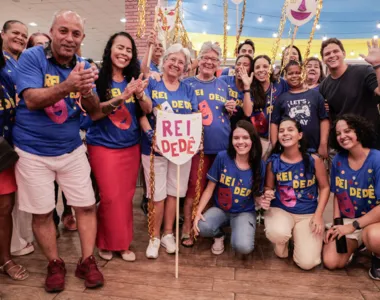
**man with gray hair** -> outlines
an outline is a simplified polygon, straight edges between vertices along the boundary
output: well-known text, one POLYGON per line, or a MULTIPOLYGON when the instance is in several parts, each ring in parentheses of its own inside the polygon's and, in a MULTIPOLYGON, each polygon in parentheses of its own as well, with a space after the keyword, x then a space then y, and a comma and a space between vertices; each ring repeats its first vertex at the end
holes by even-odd
POLYGON ((59 184, 67 198, 67 203, 74 208, 78 225, 82 256, 78 263, 75 275, 85 280, 85 287, 92 288, 103 285, 104 281, 103 276, 98 269, 93 253, 96 235, 96 215, 95 200, 90 177, 90 168, 79 133, 81 105, 91 114, 99 109, 99 101, 94 84, 99 72, 76 54, 85 36, 83 19, 76 12, 65 10, 55 14, 50 32, 53 42, 46 48, 39 46, 28 49, 21 55, 17 84, 20 100, 16 116, 17 120, 13 131, 15 148, 20 158, 16 165, 16 180, 18 185, 19 209, 33 214, 32 226, 36 239, 49 262, 45 286, 46 292, 58 292, 64 290, 66 269, 63 260, 59 257, 52 214, 55 207, 54 190, 54 180, 59 184))

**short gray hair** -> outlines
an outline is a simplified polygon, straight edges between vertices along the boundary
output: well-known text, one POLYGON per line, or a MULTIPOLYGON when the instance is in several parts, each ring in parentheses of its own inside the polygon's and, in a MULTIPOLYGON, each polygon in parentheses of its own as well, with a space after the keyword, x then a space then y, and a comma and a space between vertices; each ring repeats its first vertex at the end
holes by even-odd
POLYGON ((186 48, 183 47, 182 44, 178 43, 171 45, 165 52, 162 59, 162 63, 164 63, 168 58, 171 54, 177 53, 179 52, 184 54, 185 56, 185 66, 184 71, 186 72, 188 69, 188 67, 191 63, 191 58, 190 51, 186 48))
POLYGON ((222 51, 220 47, 217 43, 213 43, 210 41, 204 42, 199 52, 198 58, 200 59, 204 54, 210 51, 213 51, 217 53, 219 60, 221 57, 221 53, 222 51))
POLYGON ((84 27, 85 21, 77 12, 70 10, 63 9, 65 10, 60 10, 54 13, 51 26, 51 29, 54 25, 58 17, 64 16, 64 17, 68 15, 74 15, 80 22, 84 30, 84 27))

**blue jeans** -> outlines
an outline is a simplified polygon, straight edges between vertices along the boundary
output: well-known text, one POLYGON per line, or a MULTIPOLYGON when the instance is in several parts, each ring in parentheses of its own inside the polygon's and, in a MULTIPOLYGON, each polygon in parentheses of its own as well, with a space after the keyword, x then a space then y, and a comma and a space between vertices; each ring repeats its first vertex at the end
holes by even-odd
POLYGON ((204 217, 206 221, 200 220, 198 224, 200 231, 200 235, 203 237, 220 237, 224 235, 221 227, 230 225, 231 229, 231 244, 234 250, 242 254, 248 254, 254 250, 254 246, 256 225, 256 212, 228 213, 217 207, 213 207, 205 212, 204 217))

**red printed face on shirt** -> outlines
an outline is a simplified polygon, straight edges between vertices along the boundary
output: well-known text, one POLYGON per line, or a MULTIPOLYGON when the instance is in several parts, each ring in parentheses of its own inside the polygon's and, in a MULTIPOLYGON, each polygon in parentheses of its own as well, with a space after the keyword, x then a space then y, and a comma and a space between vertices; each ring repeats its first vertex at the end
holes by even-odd
POLYGON ((53 105, 45 108, 45 112, 48 116, 54 123, 61 124, 65 122, 67 120, 68 116, 68 111, 66 103, 64 99, 62 99, 53 105))
POLYGON ((278 188, 280 196, 280 200, 283 205, 287 207, 295 207, 297 202, 297 199, 293 187, 289 186, 278 186, 278 188))
POLYGON ((260 113, 256 115, 251 117, 251 122, 255 127, 258 133, 260 134, 264 134, 267 132, 268 128, 268 122, 263 112, 260 112, 260 113))
POLYGON ((355 216, 355 212, 353 204, 347 192, 348 191, 344 191, 340 193, 336 193, 337 198, 340 212, 345 216, 349 218, 354 218, 355 216))
POLYGON ((213 120, 213 115, 211 110, 206 100, 203 100, 203 101, 199 103, 199 108, 202 114, 202 124, 205 126, 209 126, 212 124, 213 120))
POLYGON ((218 190, 218 202, 220 206, 223 210, 228 211, 232 206, 232 193, 230 189, 231 188, 227 188, 219 187, 218 190))
POLYGON ((128 109, 125 105, 124 103, 121 105, 110 114, 108 116, 109 118, 115 126, 122 130, 126 130, 130 128, 132 121, 132 117, 128 109))

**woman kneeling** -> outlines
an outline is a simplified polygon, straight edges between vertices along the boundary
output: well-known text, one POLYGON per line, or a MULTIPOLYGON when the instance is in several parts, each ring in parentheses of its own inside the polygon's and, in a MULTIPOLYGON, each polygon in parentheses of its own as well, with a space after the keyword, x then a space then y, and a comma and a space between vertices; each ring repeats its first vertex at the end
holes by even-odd
POLYGON ((209 180, 206 189, 202 195, 194 222, 193 228, 196 235, 199 234, 204 237, 214 237, 214 243, 211 248, 212 254, 219 255, 224 252, 224 234, 222 227, 229 225, 231 226, 231 244, 235 251, 242 254, 248 254, 253 251, 256 225, 255 203, 253 198, 261 194, 264 172, 264 166, 261 160, 262 149, 259 136, 251 123, 243 120, 237 123, 236 127, 230 136, 229 146, 228 150, 219 152, 211 168, 207 174, 209 180), (207 210, 203 216, 202 212, 213 195, 214 206, 207 210))
POLYGON ((337 119, 331 135, 331 146, 339 151, 334 158, 331 173, 331 192, 335 193, 334 198, 334 220, 342 217, 344 225, 333 226, 326 233, 323 255, 324 265, 330 269, 343 268, 350 260, 355 250, 364 243, 367 249, 372 252, 372 265, 368 275, 373 279, 380 280, 380 205, 380 151, 373 149, 375 139, 375 133, 371 125, 362 117, 351 115, 343 115, 337 119), (335 238, 339 239, 346 235, 347 253, 337 253, 335 238))
POLYGON ((274 250, 276 255, 281 258, 288 258, 288 240, 293 237, 294 245, 293 260, 301 269, 310 270, 321 263, 321 255, 324 226, 322 215, 329 197, 329 186, 326 171, 322 159, 315 155, 311 155, 306 152, 306 142, 304 138, 301 125, 293 119, 285 118, 279 123, 278 139, 269 159, 266 172, 265 189, 265 200, 261 202, 262 207, 267 210, 265 214, 265 230, 267 238, 274 244, 274 250), (318 200, 318 188, 321 192, 318 200))

